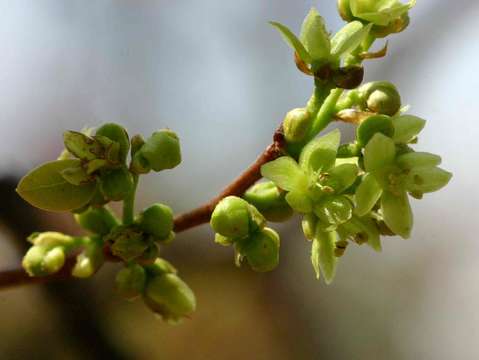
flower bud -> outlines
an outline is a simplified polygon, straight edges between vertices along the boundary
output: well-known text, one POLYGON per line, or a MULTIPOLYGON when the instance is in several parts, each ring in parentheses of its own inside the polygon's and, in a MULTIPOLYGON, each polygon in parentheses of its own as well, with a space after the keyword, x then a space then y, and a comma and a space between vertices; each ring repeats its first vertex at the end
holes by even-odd
POLYGON ((79 214, 75 214, 74 217, 76 221, 80 226, 89 231, 96 234, 101 235, 105 235, 109 233, 113 228, 119 224, 118 220, 110 210, 104 207, 97 208, 89 207, 87 210, 79 214))
POLYGON ((171 169, 180 164, 181 160, 180 143, 177 135, 172 131, 167 129, 163 129, 153 133, 145 142, 145 143, 137 153, 136 155, 140 154, 144 158, 154 171, 160 171, 166 169, 171 169))
POLYGON ((59 232, 47 231, 49 232, 36 233, 32 234, 27 240, 36 246, 46 247, 46 249, 50 249, 57 246, 68 247, 74 245, 75 239, 71 236, 59 232))
POLYGON ((154 263, 146 266, 145 268, 150 275, 153 276, 157 276, 171 273, 175 274, 177 273, 177 269, 170 263, 164 259, 160 258, 157 258, 154 262, 154 263))
POLYGON ((305 215, 304 216, 301 223, 303 232, 307 240, 313 240, 316 231, 316 227, 318 220, 316 216, 314 214, 310 213, 305 215))
POLYGON ((293 215, 293 211, 284 198, 284 193, 281 193, 277 187, 273 182, 269 181, 269 182, 258 183, 249 188, 244 195, 244 199, 257 208, 260 212, 268 221, 277 222, 282 222, 288 219, 293 215))
POLYGON ((133 299, 137 297, 142 294, 145 286, 146 280, 146 273, 143 267, 137 264, 132 264, 124 268, 119 271, 116 276, 116 287, 121 296, 127 299, 133 299))
POLYGON ((360 97, 366 104, 368 109, 374 112, 385 115, 393 116, 401 109, 401 97, 396 88, 392 83, 384 81, 378 81, 365 84, 360 89, 360 97))
POLYGON ((122 168, 112 170, 106 173, 101 175, 100 180, 100 186, 102 194, 108 199, 114 201, 119 201, 124 199, 132 190, 134 185, 132 175, 126 168, 122 167, 122 168))
POLYGON ((130 145, 129 138, 128 134, 124 127, 114 123, 107 123, 98 128, 96 132, 96 136, 102 136, 106 137, 115 142, 119 144, 119 159, 122 163, 126 160, 128 153, 130 145))
POLYGON ((152 235, 160 239, 167 239, 173 229, 173 212, 169 206, 163 204, 157 203, 143 210, 140 214, 136 222, 141 229, 147 233, 152 235))
POLYGON ((273 270, 279 264, 279 252, 280 242, 279 235, 273 230, 269 228, 265 228, 253 234, 249 238, 245 239, 237 244, 237 248, 240 254, 245 257, 253 270, 259 272, 265 272, 273 270))
POLYGON ((185 317, 187 317, 193 313, 196 307, 196 299, 194 294, 187 284, 180 279, 176 274, 166 274, 165 275, 155 276, 147 280, 144 296, 144 300, 147 306, 156 313, 160 315, 164 320, 175 323, 185 317))
POLYGON ((62 247, 56 247, 49 249, 44 245, 35 245, 30 248, 25 255, 22 261, 22 265, 26 272, 31 276, 41 276, 54 273, 61 269, 65 261, 65 254, 62 247))
POLYGON ((249 204, 244 200, 235 196, 228 196, 220 201, 216 206, 211 217, 210 224, 215 232, 227 237, 239 238, 247 236, 250 230, 250 213, 249 204))
POLYGON ((283 130, 285 138, 287 142, 299 142, 305 139, 311 126, 312 122, 312 118, 310 113, 304 108, 297 108, 288 112, 285 117, 283 121, 283 130))
POLYGON ((103 249, 101 245, 92 239, 89 243, 87 243, 84 250, 78 255, 76 259, 76 263, 72 270, 72 276, 79 278, 87 278, 93 276, 96 272, 102 265, 104 261, 103 253, 103 249))

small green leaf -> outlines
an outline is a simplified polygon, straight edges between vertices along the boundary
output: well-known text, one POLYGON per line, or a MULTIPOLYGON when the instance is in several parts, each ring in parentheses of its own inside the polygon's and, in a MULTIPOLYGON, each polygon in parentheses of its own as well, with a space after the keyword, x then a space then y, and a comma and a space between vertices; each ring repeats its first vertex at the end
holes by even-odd
POLYGON ((437 155, 425 152, 410 152, 403 155, 397 157, 396 163, 400 168, 405 169, 410 169, 416 167, 431 167, 439 165, 441 162, 441 157, 437 155))
POLYGON ((394 142, 389 138, 380 133, 376 133, 368 143, 365 148, 364 153, 364 163, 366 171, 371 172, 392 164, 395 158, 396 153, 395 146, 394 142))
POLYGON ((425 193, 434 192, 438 190, 447 185, 452 177, 451 173, 442 169, 438 167, 418 167, 412 169, 408 176, 406 187, 409 192, 414 193, 420 194, 425 193))
POLYGON ((384 191, 381 197, 381 208, 385 223, 393 232, 404 238, 409 238, 410 236, 413 224, 413 216, 409 202, 408 196, 406 192, 401 193, 400 195, 396 195, 388 191, 384 191))
POLYGON ((393 119, 393 123, 395 130, 393 140, 397 143, 408 143, 419 134, 424 127, 426 121, 418 117, 410 115, 401 115, 393 119))
POLYGON ((288 191, 297 190, 303 190, 307 188, 308 180, 306 176, 294 159, 286 155, 265 164, 261 168, 261 172, 262 176, 274 182, 280 188, 288 191))
POLYGON ((307 50, 313 61, 319 61, 328 59, 330 55, 331 44, 330 43, 329 34, 326 29, 323 19, 315 8, 311 8, 302 25, 300 37, 301 42, 307 50))
POLYGON ((373 115, 364 120, 360 124, 357 128, 356 134, 357 140, 358 145, 365 146, 369 141, 376 133, 380 133, 388 137, 392 138, 394 134, 395 130, 392 119, 388 116, 382 115, 373 115))
POLYGON ((34 169, 21 179, 19 184, 16 190, 21 197, 32 205, 44 210, 55 211, 70 211, 81 207, 88 203, 94 194, 95 188, 95 183, 90 183, 80 186, 76 186, 71 184, 63 178, 62 171, 68 168, 77 167, 81 161, 74 159, 65 159, 45 163, 34 169))
POLYGON ((379 199, 382 193, 382 189, 376 180, 373 175, 368 173, 364 177, 361 183, 358 187, 356 191, 355 197, 356 203, 355 213, 360 216, 363 216, 370 212, 379 199))
POLYGON ((368 34, 373 24, 369 24, 365 26, 359 21, 354 21, 348 23, 341 29, 337 32, 331 40, 331 55, 337 58, 341 56, 348 55, 358 47, 362 42, 368 34))
POLYGON ((66 131, 63 135, 65 147, 71 154, 80 159, 85 160, 92 160, 98 157, 100 157, 103 152, 103 148, 101 144, 96 141, 88 136, 80 132, 70 131, 66 131))
POLYGON ((313 172, 323 172, 329 170, 335 163, 336 156, 340 140, 340 131, 337 129, 321 137, 312 140, 302 149, 299 159, 300 167, 306 171, 313 172))
POLYGON ((302 213, 310 213, 313 209, 313 205, 312 200, 308 197, 306 193, 295 190, 297 191, 292 191, 286 194, 285 199, 288 204, 297 212, 302 213))
POLYGON ((270 24, 278 30, 281 34, 283 38, 286 42, 298 55, 305 63, 310 64, 312 60, 308 52, 300 41, 290 30, 290 29, 280 23, 276 22, 270 22, 270 24))
POLYGON ((330 284, 334 278, 336 269, 337 259, 335 255, 336 232, 324 232, 320 230, 317 230, 312 245, 311 259, 313 267, 316 273, 316 276, 319 280, 321 272, 325 280, 326 284, 330 284))

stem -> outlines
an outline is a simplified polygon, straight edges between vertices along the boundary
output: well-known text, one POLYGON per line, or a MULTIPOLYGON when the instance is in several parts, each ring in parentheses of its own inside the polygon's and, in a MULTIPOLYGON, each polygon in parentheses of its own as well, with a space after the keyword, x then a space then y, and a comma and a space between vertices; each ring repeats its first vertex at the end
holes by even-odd
POLYGON ((128 225, 134 222, 134 207, 136 191, 139 179, 139 177, 137 174, 133 174, 133 187, 131 191, 128 195, 123 201, 123 218, 122 220, 124 225, 128 225))
POLYGON ((328 96, 321 107, 314 121, 308 137, 308 139, 312 139, 328 125, 332 120, 335 113, 336 105, 337 102, 344 90, 342 89, 333 89, 328 96))

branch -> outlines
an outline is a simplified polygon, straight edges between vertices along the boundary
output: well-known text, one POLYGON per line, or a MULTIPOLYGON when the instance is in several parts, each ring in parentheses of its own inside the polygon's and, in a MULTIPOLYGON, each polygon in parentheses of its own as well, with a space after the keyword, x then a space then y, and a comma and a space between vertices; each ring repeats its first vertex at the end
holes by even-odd
MULTIPOLYGON (((251 186, 262 177, 260 171, 262 165, 275 159, 283 154, 286 145, 281 127, 274 132, 273 141, 256 160, 256 161, 223 190, 220 194, 206 203, 188 212, 176 216, 174 220, 174 231, 178 233, 208 222, 213 211, 217 203, 225 197, 232 195, 240 196, 251 186)), ((40 277, 31 277, 21 267, 0 271, 0 289, 4 289, 23 285, 41 283, 60 280, 71 279, 71 271, 76 262, 76 254, 71 254, 66 260, 65 264, 59 272, 51 275, 40 277)), ((106 261, 116 262, 120 260, 112 255, 108 246, 105 246, 104 252, 106 261)))

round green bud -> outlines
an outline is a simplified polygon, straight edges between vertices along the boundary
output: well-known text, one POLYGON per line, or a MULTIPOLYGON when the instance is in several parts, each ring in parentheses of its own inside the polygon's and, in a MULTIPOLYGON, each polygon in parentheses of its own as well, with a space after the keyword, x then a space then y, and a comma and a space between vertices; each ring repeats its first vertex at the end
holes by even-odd
POLYGON ((183 318, 191 315, 196 310, 196 299, 194 294, 187 284, 180 279, 176 274, 165 274, 148 279, 144 293, 144 300, 147 306, 156 313, 160 315, 165 320, 171 322, 177 322, 183 318))
POLYGON ((153 264, 149 264, 144 268, 146 269, 148 274, 152 276, 157 276, 171 273, 175 274, 177 273, 177 269, 170 263, 164 259, 160 258, 156 258, 153 264))
POLYGON ((288 112, 285 117, 283 121, 283 131, 285 138, 287 142, 300 142, 304 140, 307 135, 312 123, 312 117, 310 113, 304 108, 297 108, 288 112))
POLYGON ((381 133, 388 137, 392 137, 394 134, 394 126, 392 121, 390 117, 385 115, 373 115, 361 122, 356 131, 357 144, 362 147, 366 146, 370 139, 377 133, 381 133))
POLYGON ((174 224, 173 217, 173 212, 169 206, 162 204, 158 203, 152 205, 141 212, 136 221, 136 222, 141 229, 147 233, 152 235, 160 239, 167 239, 173 229, 174 224))
POLYGON ((122 269, 117 273, 115 281, 116 281, 116 288, 120 295, 127 299, 133 299, 137 297, 142 294, 145 286, 146 280, 146 273, 143 267, 137 264, 132 264, 122 269))
POLYGON ((100 180, 101 191, 104 196, 108 199, 112 201, 119 201, 124 199, 132 190, 134 186, 133 178, 130 172, 126 168, 122 167, 122 168, 112 170, 101 175, 100 180))
POLYGON ((46 247, 42 246, 32 246, 27 252, 24 256, 22 262, 22 266, 25 270, 30 276, 40 276, 48 274, 43 267, 43 260, 47 252, 46 247))
POLYGON ((215 232, 227 237, 238 238, 244 237, 248 235, 250 231, 250 221, 251 217, 250 213, 249 204, 244 200, 235 196, 228 196, 220 201, 216 206, 211 217, 210 224, 215 232))
POLYGON ((396 114, 401 109, 401 97, 396 87, 392 83, 384 81, 378 81, 365 84, 360 89, 360 97, 365 103, 368 109, 375 113, 392 116, 396 114))
POLYGON ((160 171, 166 169, 172 169, 181 163, 181 155, 179 139, 175 132, 168 129, 163 129, 153 133, 146 141, 145 143, 137 153, 137 155, 140 154, 144 158, 154 171, 160 171))
POLYGON ((43 267, 45 271, 49 274, 55 273, 60 270, 63 266, 65 262, 65 253, 63 247, 55 247, 47 252, 44 257, 43 262, 43 267))
POLYGON ((248 238, 238 243, 237 249, 242 256, 244 256, 253 270, 259 272, 265 272, 273 270, 279 264, 279 252, 280 242, 279 235, 274 230, 265 227, 265 228, 253 234, 248 238))
POLYGON ((350 22, 354 20, 354 18, 351 11, 350 4, 350 0, 337 0, 337 5, 338 11, 342 19, 348 22, 350 22))
POLYGON ((124 162, 127 157, 130 145, 129 137, 127 131, 121 126, 117 124, 113 123, 107 123, 98 128, 95 135, 104 136, 115 142, 119 144, 119 154, 120 162, 124 162))
POLYGON ((105 235, 109 233, 113 228, 119 224, 118 220, 110 210, 104 207, 97 208, 89 207, 87 210, 79 214, 75 214, 74 217, 76 221, 80 226, 89 231, 96 234, 101 235, 105 235))
POLYGON ((248 189, 243 196, 245 200, 258 209, 261 214, 269 221, 276 222, 282 222, 288 220, 293 215, 294 211, 288 204, 285 199, 285 194, 281 192, 273 182, 269 181, 256 184, 248 189))

